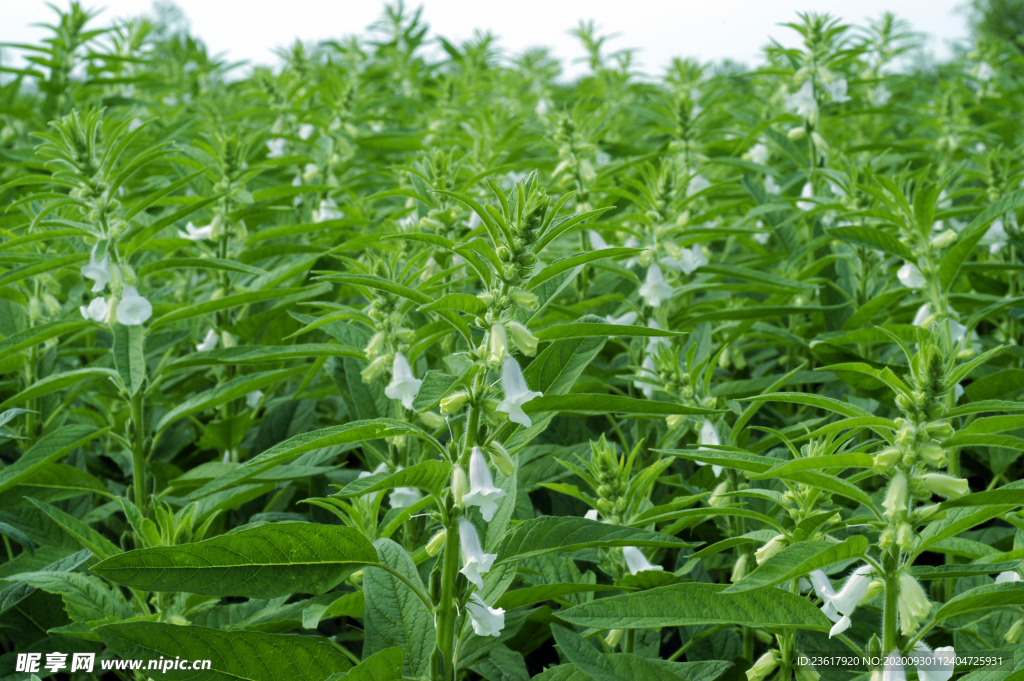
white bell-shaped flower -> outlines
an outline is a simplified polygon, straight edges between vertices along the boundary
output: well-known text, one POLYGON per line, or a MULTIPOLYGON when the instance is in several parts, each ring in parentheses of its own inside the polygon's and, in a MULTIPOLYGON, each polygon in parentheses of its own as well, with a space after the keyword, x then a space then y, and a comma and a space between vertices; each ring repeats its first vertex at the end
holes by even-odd
POLYGON ((636 321, 638 317, 637 313, 634 311, 628 311, 621 315, 617 316, 609 315, 605 317, 606 321, 610 324, 617 325, 633 325, 636 321))
POLYGON ((909 574, 905 572, 899 575, 899 595, 897 605, 901 629, 901 633, 905 636, 910 636, 915 633, 921 621, 928 617, 931 610, 931 603, 919 583, 909 574))
POLYGON ((599 512, 595 509, 590 509, 584 514, 584 518, 590 520, 599 521, 599 512))
POLYGON ((764 165, 769 161, 770 151, 766 144, 762 142, 758 142, 749 149, 746 156, 750 161, 757 164, 764 165))
POLYGON ((848 85, 846 79, 840 78, 830 83, 825 85, 825 89, 834 103, 842 103, 851 100, 847 93, 848 89, 848 85))
POLYGON ((956 658, 955 649, 951 646, 939 647, 933 651, 926 645, 920 641, 913 647, 914 657, 928 659, 924 663, 916 665, 919 681, 947 681, 953 676, 956 658))
POLYGON ((767 194, 774 195, 779 195, 781 192, 781 188, 772 175, 768 175, 765 179, 764 184, 764 188, 767 194))
POLYGON ((478 506, 484 519, 487 523, 492 520, 497 509, 497 500, 507 495, 503 489, 495 487, 489 467, 480 447, 473 446, 469 463, 469 492, 463 496, 463 503, 467 506, 478 506))
POLYGON ((213 222, 204 226, 196 227, 191 221, 186 224, 184 231, 179 230, 179 237, 195 241, 211 239, 214 226, 213 222))
POLYGON ((916 289, 924 288, 927 284, 927 282, 917 266, 907 262, 897 271, 897 276, 901 284, 909 288, 916 289))
POLYGON ((247 407, 251 409, 256 409, 264 396, 264 392, 260 390, 252 391, 246 394, 245 398, 247 407))
POLYGON ((806 80, 798 91, 787 96, 786 99, 786 107, 794 112, 798 115, 805 118, 811 118, 817 112, 818 106, 814 94, 814 87, 811 80, 806 80))
MULTIPOLYGON (((667 267, 684 273, 688 275, 692 273, 699 268, 708 264, 707 258, 698 244, 694 244, 691 249, 680 249, 678 257, 674 258, 662 258, 661 263, 667 267)), ((671 286, 669 290, 671 293, 671 286)))
POLYGON ((111 274, 109 268, 109 260, 106 254, 100 262, 95 260, 96 247, 94 247, 90 255, 90 262, 81 268, 81 272, 84 277, 95 281, 90 292, 97 293, 102 291, 111 279, 111 274))
POLYGON ((409 362, 401 352, 397 352, 394 357, 392 371, 392 380, 385 389, 385 393, 388 398, 400 400, 404 408, 413 409, 413 402, 423 381, 414 376, 409 362))
POLYGON ((652 565, 638 547, 623 547, 623 555, 630 573, 634 575, 642 571, 659 571, 663 570, 662 566, 652 565))
MULTIPOLYGON (((708 445, 717 446, 721 444, 720 439, 713 423, 709 419, 704 419, 699 433, 698 444, 702 446, 708 445)), ((720 475, 723 469, 721 465, 712 465, 712 469, 716 478, 720 475)), ((700 466, 707 465, 703 462, 695 462, 700 466)))
POLYGON ((147 321, 152 315, 152 306, 146 298, 140 295, 134 286, 124 286, 121 299, 116 309, 117 321, 127 326, 135 326, 140 325, 147 321))
POLYGON ((657 263, 652 263, 648 268, 645 281, 641 286, 639 290, 639 294, 649 306, 658 307, 662 301, 670 297, 674 290, 664 279, 662 271, 657 263))
POLYGON ((1022 581, 1022 579, 1019 573, 1015 571, 1005 571, 998 574, 995 579, 995 584, 1004 583, 1014 583, 1022 581))
POLYGON ((813 197, 813 189, 810 183, 805 183, 801 191, 801 200, 797 200, 797 207, 803 211, 809 211, 814 209, 817 204, 813 201, 809 200, 813 197))
POLYGON ((97 297, 90 302, 88 306, 80 306, 80 311, 83 317, 101 323, 107 320, 109 309, 107 301, 104 297, 97 297))
POLYGON ((505 397, 497 406, 497 411, 507 413, 511 421, 527 427, 532 426, 532 419, 522 410, 522 405, 537 397, 543 396, 541 392, 530 390, 527 385, 523 374, 516 359, 506 356, 502 366, 502 385, 505 397))
POLYGON ((405 508, 411 506, 422 499, 422 494, 417 488, 409 487, 395 487, 389 495, 388 499, 389 503, 392 508, 405 508))
POLYGON ((268 158, 279 158, 284 156, 284 152, 287 141, 283 138, 275 138, 267 141, 266 145, 268 149, 268 158))
POLYGON ((499 636, 504 627, 505 613, 504 608, 490 608, 478 594, 474 593, 466 604, 466 608, 469 614, 474 633, 478 636, 499 636))
POLYGON ((312 215, 313 222, 318 223, 330 220, 340 219, 344 217, 344 213, 339 209, 336 202, 333 199, 327 198, 320 201, 319 207, 313 210, 312 215))
MULTIPOLYGON (((642 362, 638 376, 642 377, 644 376, 657 377, 657 371, 655 361, 652 355, 647 355, 642 362)), ((633 379, 634 386, 640 390, 646 399, 651 399, 658 385, 640 378, 633 379)))
POLYGON ((847 630, 852 625, 850 617, 857 607, 865 598, 872 582, 871 573, 872 569, 871 565, 864 565, 853 572, 848 578, 839 592, 835 592, 826 574, 820 570, 812 571, 809 576, 815 592, 823 602, 821 610, 834 624, 830 631, 830 638, 847 630))
POLYGON ((202 342, 196 345, 196 350, 200 352, 212 350, 216 348, 219 341, 219 337, 215 330, 211 329, 207 331, 207 332, 202 342))
POLYGON ((464 564, 460 571, 468 580, 479 588, 483 586, 482 578, 491 568, 498 555, 484 553, 476 530, 472 523, 465 518, 459 518, 458 522, 459 526, 460 540, 464 564))

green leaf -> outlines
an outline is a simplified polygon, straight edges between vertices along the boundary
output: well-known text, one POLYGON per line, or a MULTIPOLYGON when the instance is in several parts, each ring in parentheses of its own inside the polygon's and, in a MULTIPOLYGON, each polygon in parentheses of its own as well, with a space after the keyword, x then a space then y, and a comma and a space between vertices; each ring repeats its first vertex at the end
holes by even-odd
POLYGON ((675 414, 719 414, 721 410, 693 407, 675 403, 634 398, 617 395, 574 393, 565 395, 544 395, 533 399, 523 405, 524 411, 530 414, 549 411, 563 413, 594 414, 623 414, 659 417, 675 414))
POLYGON ((132 615, 132 611, 120 591, 105 584, 96 578, 82 573, 73 572, 39 571, 18 574, 5 578, 5 581, 20 582, 34 588, 61 596, 69 617, 75 622, 90 622, 109 618, 126 619, 132 615))
POLYGON ((496 564, 519 560, 556 551, 573 551, 585 548, 600 547, 649 546, 671 548, 692 548, 698 544, 689 543, 675 537, 651 531, 608 524, 583 518, 567 516, 545 516, 527 520, 515 526, 498 546, 497 551, 498 558, 496 564))
POLYGON ((4 410, 11 406, 24 403, 37 398, 54 393, 70 386, 80 387, 85 382, 90 382, 99 378, 110 378, 116 380, 120 377, 114 370, 101 367, 88 367, 51 375, 39 380, 24 390, 0 403, 0 410, 4 410))
POLYGON ((877 226, 873 227, 849 225, 829 228, 826 233, 847 242, 883 251, 907 261, 912 261, 916 259, 911 250, 894 235, 877 226))
POLYGON ((106 433, 108 429, 97 429, 93 426, 81 425, 70 425, 46 434, 37 441, 32 447, 13 463, 0 470, 0 492, 29 479, 36 471, 59 460, 79 447, 106 433))
POLYGON ((9 357, 19 351, 68 332, 79 330, 92 325, 84 320, 51 322, 27 328, 12 334, 0 341, 0 357, 9 357))
POLYGON ((481 318, 487 311, 487 306, 481 299, 474 295, 463 293, 449 293, 426 305, 422 305, 419 309, 422 311, 434 311, 447 310, 467 313, 481 318))
POLYGON ((797 628, 818 631, 828 631, 833 623, 807 599, 779 588, 773 588, 737 593, 722 593, 726 585, 699 583, 682 583, 623 595, 597 599, 558 613, 558 618, 576 625, 601 629, 625 628, 629 629, 721 624, 771 628, 797 628))
POLYGON ((451 474, 451 465, 445 462, 436 460, 428 460, 393 473, 385 472, 377 473, 351 482, 338 492, 330 496, 345 498, 397 487, 414 487, 422 489, 434 495, 440 495, 448 485, 451 474))
POLYGON ((172 362, 167 366, 168 370, 178 368, 198 366, 217 365, 277 363, 292 360, 303 360, 321 357, 346 357, 364 359, 365 353, 361 350, 336 343, 307 343, 294 345, 274 346, 244 345, 191 353, 172 362))
MULTIPOLYGON (((388 648, 398 647, 406 651, 404 670, 408 677, 426 677, 430 668, 430 659, 436 644, 433 614, 414 592, 404 583, 393 575, 380 569, 367 568, 364 577, 365 606, 364 619, 365 633, 363 655, 368 656, 388 648)), ((398 544, 388 539, 379 539, 374 544, 380 556, 380 562, 399 572, 423 592, 424 588, 415 564, 407 552, 398 544)))
POLYGON ((678 332, 670 331, 643 326, 625 325, 589 322, 585 323, 577 322, 573 323, 553 325, 539 331, 535 334, 540 341, 557 340, 571 338, 607 337, 665 337, 682 335, 678 332))
POLYGON ((943 502, 942 506, 946 508, 959 507, 975 507, 996 505, 1019 506, 1024 506, 1024 480, 1018 480, 994 489, 972 493, 956 499, 950 499, 943 502))
POLYGON ((550 600, 554 600, 569 594, 609 591, 617 591, 621 589, 617 586, 583 583, 559 582, 537 585, 506 591, 497 602, 495 607, 500 607, 508 610, 512 610, 550 600))
POLYGON ((112 351, 115 367, 130 395, 136 395, 143 385, 146 377, 146 367, 143 347, 144 331, 143 326, 128 326, 121 324, 116 324, 112 332, 113 336, 112 351))
POLYGON ((988 584, 970 589, 952 598, 939 608, 934 617, 935 624, 952 617, 980 610, 988 612, 998 608, 1024 605, 1024 583, 1018 582, 1010 583, 988 584))
POLYGON ((169 669, 153 675, 173 681, 297 681, 301 679, 319 679, 352 667, 347 657, 328 641, 305 636, 244 631, 224 631, 203 627, 139 621, 104 625, 94 630, 108 647, 121 658, 151 660, 210 660, 210 669, 203 671, 169 669))
POLYGON ((92 571, 122 585, 149 591, 179 591, 206 595, 269 598, 297 593, 319 594, 329 589, 360 567, 378 563, 377 553, 367 539, 354 528, 298 522, 288 522, 248 528, 191 544, 136 549, 107 559, 93 566, 92 571))
POLYGON ((28 500, 47 516, 70 536, 100 559, 104 559, 120 554, 121 550, 104 536, 90 527, 83 521, 49 504, 39 500, 31 498, 28 500))
POLYGON ((573 268, 601 259, 616 258, 634 255, 641 253, 643 249, 615 247, 574 255, 550 264, 532 277, 526 285, 527 290, 531 290, 552 279, 562 273, 573 268))
POLYGON ((974 252, 978 244, 985 235, 994 220, 1008 212, 1014 210, 1024 203, 1024 189, 1008 193, 989 205, 966 226, 960 230, 957 239, 947 251, 939 266, 939 283, 943 290, 949 290, 963 265, 974 252))
POLYGON ((855 558, 863 556, 867 550, 868 544, 867 538, 863 536, 853 536, 840 543, 832 543, 818 540, 798 542, 784 548, 739 581, 725 589, 723 593, 735 593, 770 587, 786 581, 804 576, 813 571, 855 558))
POLYGON ((380 651, 368 657, 344 674, 328 677, 327 681, 373 681, 395 681, 403 678, 403 661, 405 655, 401 647, 392 647, 380 651))

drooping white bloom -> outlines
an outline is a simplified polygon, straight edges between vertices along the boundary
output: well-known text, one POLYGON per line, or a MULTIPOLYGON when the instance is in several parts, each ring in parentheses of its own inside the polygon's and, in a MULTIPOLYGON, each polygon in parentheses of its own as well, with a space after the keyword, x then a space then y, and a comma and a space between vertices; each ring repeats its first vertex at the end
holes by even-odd
MULTIPOLYGON (((708 264, 708 261, 701 248, 697 243, 690 249, 680 249, 678 257, 674 258, 665 257, 661 259, 661 263, 670 268, 684 273, 688 275, 700 267, 708 264)), ((672 289, 668 286, 669 296, 672 289)), ((648 273, 648 281, 650 276, 650 270, 648 273)), ((643 289, 641 289, 641 295, 643 295, 643 289)))
POLYGON ((630 573, 634 575, 642 571, 659 571, 664 570, 662 566, 652 565, 646 558, 639 548, 630 546, 623 548, 623 555, 630 573))
POLYGON ((909 288, 918 289, 925 287, 927 282, 918 267, 906 261, 903 266, 897 271, 897 276, 901 284, 909 288))
POLYGON ((927 658, 927 662, 917 665, 918 677, 919 681, 947 681, 952 677, 955 665, 956 655, 953 646, 948 646, 937 648, 933 651, 926 645, 920 641, 913 647, 914 657, 927 658))
MULTIPOLYGON (((385 472, 389 469, 385 463, 381 462, 373 471, 361 471, 356 478, 361 479, 383 472, 385 472)), ((366 497, 369 503, 373 504, 380 492, 372 492, 366 495, 366 497)))
POLYGON ((604 317, 609 324, 618 325, 632 325, 637 320, 638 316, 635 311, 628 311, 620 316, 611 316, 611 315, 604 317))
POLYGON ((769 150, 766 144, 759 142, 751 147, 746 154, 748 159, 752 162, 762 165, 766 164, 769 160, 770 154, 769 150))
POLYGON ((247 407, 251 409, 256 409, 259 405, 264 395, 263 391, 257 390, 246 394, 245 398, 247 407))
POLYGON ((80 306, 80 311, 83 317, 98 322, 106 322, 109 310, 107 300, 103 297, 97 297, 90 302, 88 306, 80 306))
POLYGON ((186 225, 184 231, 179 230, 178 234, 180 238, 183 238, 195 241, 211 239, 214 225, 212 223, 197 228, 190 220, 186 225))
POLYGON ((397 487, 389 494, 388 501, 392 508, 404 508, 413 505, 422 498, 422 494, 417 488, 411 487, 397 487))
POLYGON ((200 352, 212 350, 217 347, 219 341, 219 337, 215 330, 209 329, 202 342, 196 345, 196 350, 200 352))
POLYGON ((266 145, 269 151, 268 154, 268 158, 278 158, 283 156, 286 143, 285 138, 275 138, 267 141, 266 145))
POLYGON ((910 636, 914 634, 920 622, 928 616, 931 610, 931 603, 919 583, 909 574, 904 572, 899 575, 899 596, 897 606, 900 621, 901 633, 905 636, 910 636))
POLYGON ((505 491, 500 488, 495 487, 489 467, 480 447, 474 446, 471 453, 469 465, 469 475, 470 489, 468 493, 463 496, 463 503, 467 506, 478 506, 484 519, 487 523, 492 520, 497 509, 497 500, 506 495, 505 491))
POLYGON ((94 246, 90 255, 90 262, 81 268, 81 272, 84 277, 95 281, 90 292, 97 293, 102 291, 111 279, 111 274, 109 270, 109 261, 106 255, 99 261, 95 260, 96 247, 94 246))
MULTIPOLYGON (((648 375, 652 377, 656 377, 656 366, 653 356, 647 354, 642 363, 638 376, 648 375)), ((658 387, 658 385, 638 378, 633 380, 634 386, 640 390, 648 400, 652 398, 654 389, 658 387)))
POLYGON ((141 325, 152 316, 152 306, 148 300, 140 295, 134 286, 124 286, 121 299, 116 309, 117 320, 124 325, 131 326, 141 325))
POLYGON ((1000 573, 999 573, 995 579, 995 583, 1014 583, 1022 581, 1022 579, 1019 573, 1015 571, 1005 571, 1000 573))
POLYGON ((590 520, 599 521, 599 515, 597 509, 590 509, 584 514, 584 518, 590 520))
POLYGON ((707 178, 700 174, 698 174, 691 178, 687 187, 687 196, 692 196, 710 187, 710 183, 707 178))
POLYGON ((308 123, 300 125, 298 133, 299 138, 304 141, 309 139, 312 135, 314 133, 315 129, 313 125, 308 123))
POLYGON ((484 553, 476 530, 472 523, 465 518, 458 518, 462 555, 464 564, 460 571, 468 580, 479 588, 483 586, 482 578, 491 568, 498 555, 484 553))
MULTIPOLYGON (((935 317, 930 303, 925 303, 918 309, 913 321, 913 325, 922 328, 929 328, 933 322, 935 317)), ((951 316, 947 318, 947 325, 952 342, 959 343, 967 338, 967 327, 960 323, 951 316)))
POLYGON ((834 624, 829 633, 830 638, 847 630, 851 625, 850 616, 864 599, 872 582, 871 575, 872 569, 871 565, 864 565, 853 572, 848 578, 839 592, 835 592, 826 574, 820 570, 812 571, 809 576, 815 592, 823 602, 821 610, 834 624))
POLYGON ((926 324, 932 316, 932 311, 930 303, 925 303, 920 307, 915 315, 913 322, 913 325, 920 328, 927 328, 926 324))
POLYGON ((587 233, 589 244, 593 250, 603 250, 611 248, 611 247, 597 231, 593 230, 588 230, 587 233))
POLYGON ((991 225, 981 241, 982 244, 989 246, 990 253, 994 254, 999 252, 1008 242, 1008 236, 1003 222, 1001 218, 997 218, 991 225))
POLYGON ((805 118, 811 118, 817 112, 818 106, 814 94, 814 87, 811 80, 807 80, 797 92, 791 94, 786 97, 786 107, 794 112, 798 115, 805 118))
MULTIPOLYGON (((721 443, 716 429, 709 419, 704 419, 699 433, 698 444, 702 446, 708 445, 713 446, 719 446, 721 443)), ((712 469, 716 478, 720 475, 723 469, 721 465, 712 465, 712 469)), ((695 462, 700 466, 707 465, 703 462, 695 462)))
POLYGON ((893 650, 886 657, 883 666, 881 681, 906 681, 906 675, 901 660, 901 656, 899 650, 893 650))
POLYGON ((472 628, 477 636, 499 636, 504 627, 505 611, 501 608, 490 608, 478 594, 474 593, 466 604, 466 608, 470 616, 472 628))
POLYGON ((340 219, 344 217, 344 213, 338 208, 337 203, 332 199, 326 198, 321 200, 318 208, 313 210, 312 214, 312 218, 315 223, 318 223, 330 220, 340 219))
POLYGON ((781 188, 776 181, 773 176, 769 175, 765 177, 764 186, 766 193, 772 195, 777 195, 781 193, 781 188))
POLYGON ((401 352, 397 352, 394 357, 392 369, 392 380, 385 389, 385 393, 388 398, 400 400, 404 408, 413 409, 413 402, 423 381, 415 378, 408 361, 401 352))
POLYGON ((639 288, 639 293, 648 305, 655 307, 659 306, 662 301, 670 297, 674 289, 665 280, 658 264, 652 263, 648 268, 644 284, 639 288))
POLYGON ((850 97, 847 95, 848 85, 846 79, 840 78, 824 86, 826 90, 834 103, 841 103, 849 101, 850 97))
POLYGON ((528 427, 532 426, 532 419, 522 410, 522 405, 536 397, 542 396, 542 392, 530 390, 527 385, 525 379, 517 361, 511 357, 506 357, 502 366, 502 385, 505 397, 497 406, 497 411, 507 413, 512 422, 528 427))
POLYGON ((881 106, 885 105, 890 100, 891 94, 884 85, 879 85, 871 91, 871 99, 874 104, 881 106))
POLYGON ((986 62, 981 62, 978 66, 976 71, 978 80, 984 82, 990 81, 994 77, 995 73, 993 67, 986 62))
POLYGON ((797 200, 797 207, 803 211, 810 211, 816 207, 816 202, 808 200, 813 196, 813 189, 810 183, 805 183, 801 192, 801 200, 797 200))

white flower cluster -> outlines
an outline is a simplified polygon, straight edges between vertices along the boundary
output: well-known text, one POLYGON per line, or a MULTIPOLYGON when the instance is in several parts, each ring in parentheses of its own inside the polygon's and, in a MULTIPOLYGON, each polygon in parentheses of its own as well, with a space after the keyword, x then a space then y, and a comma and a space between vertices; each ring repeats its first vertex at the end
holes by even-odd
MULTIPOLYGON (((116 292, 108 298, 102 296, 94 298, 87 306, 80 306, 80 312, 84 318, 98 322, 105 323, 115 321, 128 326, 136 326, 144 323, 152 316, 152 306, 148 300, 139 294, 134 285, 123 285, 118 296, 116 292)), ((94 282, 90 292, 99 293, 117 277, 117 283, 121 281, 120 272, 114 272, 107 256, 98 261, 95 259, 96 251, 95 246, 90 256, 90 262, 81 268, 82 276, 94 282)))

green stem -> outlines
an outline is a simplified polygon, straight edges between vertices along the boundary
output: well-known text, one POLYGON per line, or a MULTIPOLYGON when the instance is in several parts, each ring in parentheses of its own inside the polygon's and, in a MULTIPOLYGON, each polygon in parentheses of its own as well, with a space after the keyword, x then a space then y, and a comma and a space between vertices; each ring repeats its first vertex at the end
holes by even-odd
POLYGON ((143 395, 141 389, 131 397, 132 449, 134 503, 144 513, 146 505, 146 465, 145 436, 143 402, 143 395))
POLYGON ((884 583, 883 632, 883 656, 897 649, 898 602, 899 590, 898 557, 890 551, 883 556, 884 583))
POLYGON ((437 641, 432 664, 435 681, 453 681, 455 673, 455 659, 453 647, 455 634, 455 587, 459 569, 460 539, 456 514, 450 508, 446 529, 441 578, 441 590, 437 618, 437 641))

